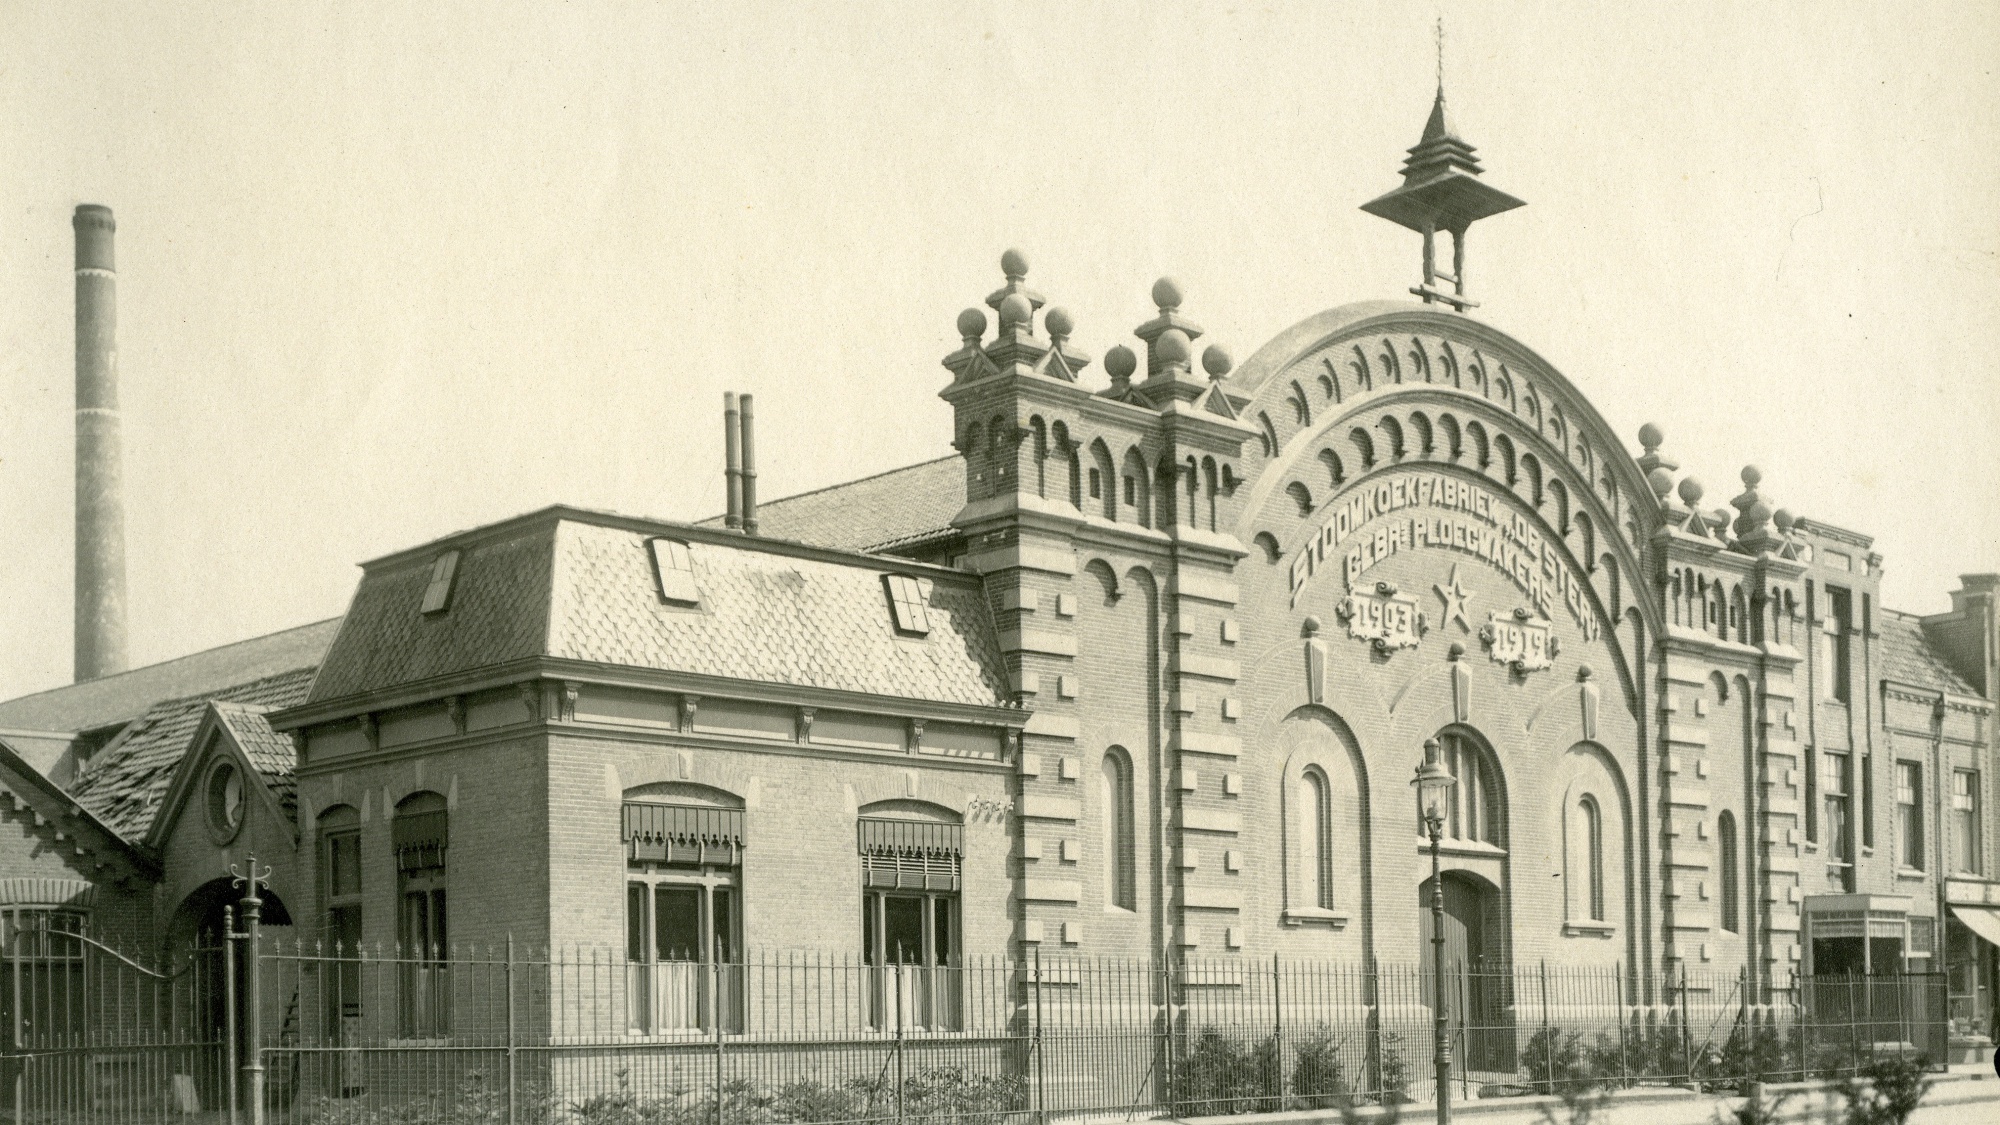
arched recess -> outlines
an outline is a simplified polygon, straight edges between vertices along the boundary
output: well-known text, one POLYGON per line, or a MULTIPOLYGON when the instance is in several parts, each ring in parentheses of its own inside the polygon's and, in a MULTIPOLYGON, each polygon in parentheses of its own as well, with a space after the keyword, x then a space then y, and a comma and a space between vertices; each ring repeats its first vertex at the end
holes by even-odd
MULTIPOLYGON (((1452 723, 1436 734, 1442 762, 1457 781, 1445 811, 1444 838, 1452 841, 1484 844, 1505 852, 1509 843, 1509 815, 1505 780, 1497 754, 1483 735, 1470 725, 1452 723)), ((1424 834, 1420 811, 1415 809, 1418 835, 1424 834)))
POLYGON ((1094 439, 1090 445, 1091 465, 1089 476, 1091 498, 1096 504, 1096 511, 1108 520, 1116 520, 1118 516, 1118 491, 1117 476, 1110 452, 1102 439, 1094 439))
POLYGON ((696 783, 670 781, 635 785, 624 790, 623 798, 625 802, 663 804, 675 804, 688 806, 740 810, 745 807, 744 799, 739 795, 720 788, 696 783))
POLYGON ((1111 746, 1104 751, 1100 759, 1097 814, 1100 830, 1100 858, 1104 906, 1108 909, 1132 911, 1137 909, 1137 884, 1134 767, 1130 754, 1121 746, 1111 746))
POLYGON ((1258 547, 1263 554, 1265 563, 1276 564, 1279 560, 1281 553, 1280 546, 1276 538, 1267 531, 1260 531, 1254 536, 1252 541, 1254 546, 1258 547))
POLYGON ((1073 506, 1082 509, 1081 478, 1077 443, 1072 439, 1065 423, 1057 420, 1050 429, 1051 439, 1061 476, 1060 493, 1073 506))
MULTIPOLYGON (((1635 888, 1640 886, 1634 866, 1634 823, 1632 803, 1622 768, 1604 746, 1594 741, 1579 741, 1566 749, 1552 786, 1561 796, 1558 806, 1548 811, 1555 821, 1547 826, 1548 838, 1556 847, 1554 872, 1561 878, 1562 928, 1565 937, 1600 940, 1609 948, 1602 960, 1622 959, 1635 936, 1635 888), (1592 854, 1591 814, 1595 813, 1595 863, 1592 854)), ((1578 955, 1593 957, 1587 945, 1578 955)))
POLYGON ((1049 449, 1047 428, 1041 416, 1035 416, 1030 419, 1030 430, 1032 443, 1033 471, 1032 485, 1036 496, 1040 498, 1046 498, 1048 493, 1048 469, 1049 449))
POLYGON ((953 825, 963 825, 963 814, 939 803, 913 798, 892 798, 868 803, 860 806, 856 814, 860 817, 953 825))
POLYGON ((1310 516, 1314 507, 1312 496, 1309 489, 1302 482, 1292 481, 1286 487, 1286 493, 1297 506, 1298 513, 1301 517, 1310 516))
POLYGON ((1322 706, 1310 705, 1293 710, 1279 725, 1276 744, 1284 755, 1279 785, 1283 919, 1287 924, 1344 927, 1357 913, 1364 921, 1372 917, 1372 815, 1365 761, 1351 728, 1338 714, 1322 706), (1302 796, 1325 802, 1318 811, 1301 807, 1302 796), (1312 789, 1316 780, 1324 790, 1312 789))
POLYGON ((1143 527, 1153 527, 1151 497, 1151 482, 1145 458, 1137 447, 1128 448, 1123 460, 1120 502, 1127 510, 1129 520, 1143 527))

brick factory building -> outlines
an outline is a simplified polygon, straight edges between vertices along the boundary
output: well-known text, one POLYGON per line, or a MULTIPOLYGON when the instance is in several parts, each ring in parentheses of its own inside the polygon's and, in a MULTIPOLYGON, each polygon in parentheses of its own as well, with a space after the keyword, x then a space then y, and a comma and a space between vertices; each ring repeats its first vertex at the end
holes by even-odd
MULTIPOLYGON (((1425 236, 1420 300, 1346 304, 1287 329, 1239 364, 1208 347, 1173 282, 1153 286, 1157 314, 1091 369, 1068 316, 1029 286, 1026 260, 1009 252, 1002 286, 960 317, 947 367, 955 455, 760 505, 741 417, 728 517, 692 526, 557 506, 372 560, 343 618, 0 704, 1 911, 72 915, 161 944, 217 927, 232 864, 251 851, 274 866, 269 922, 345 944, 495 942, 614 947, 642 963, 729 963, 750 949, 814 949, 884 964, 950 965, 981 954, 1415 961, 1427 955, 1429 863, 1409 782, 1431 739, 1457 780, 1442 847, 1449 955, 1458 963, 1714 967, 1767 994, 1797 974, 1949 968, 1962 1037, 1990 1034, 2000 902, 1994 707, 2000 696, 2000 576, 1967 575, 1944 615, 1908 616, 1880 604, 1881 559, 1868 536, 1781 511, 1750 467, 1725 497, 1681 474, 1660 431, 1641 426, 1636 455, 1570 378, 1467 311, 1463 241, 1471 221, 1520 205, 1486 185, 1439 101, 1400 187, 1367 208, 1425 236), (1437 234, 1454 236, 1451 269, 1436 263, 1437 234)), ((124 651, 118 631, 93 640, 93 661, 124 651)), ((89 284, 109 290, 108 232, 89 284)))

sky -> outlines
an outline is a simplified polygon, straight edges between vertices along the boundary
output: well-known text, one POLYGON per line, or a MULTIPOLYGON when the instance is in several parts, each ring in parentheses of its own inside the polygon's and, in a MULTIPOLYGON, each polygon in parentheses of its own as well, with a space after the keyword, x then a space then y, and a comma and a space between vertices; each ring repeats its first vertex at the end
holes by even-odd
POLYGON ((1961 573, 2000 570, 2000 144, 2000 7, 1990 4, 1183 4, 110 4, 0 3, 0 510, 0 699, 67 683, 71 667, 74 205, 101 202, 116 211, 131 663, 143 664, 342 613, 365 559, 555 502, 685 520, 723 507, 721 393, 757 394, 761 496, 775 498, 949 453, 950 410, 939 398, 956 314, 998 286, 1000 251, 1020 247, 1034 286, 1075 315, 1077 345, 1099 356, 1149 317, 1152 280, 1177 278, 1188 314, 1240 360, 1294 322, 1350 301, 1403 296, 1420 266, 1416 236, 1356 209, 1390 187, 1428 112, 1437 75, 1434 20, 1445 18, 1444 79, 1458 132, 1478 147, 1490 181, 1530 204, 1473 228, 1468 273, 1479 315, 1563 370, 1629 444, 1647 420, 1719 503, 1754 462, 1768 494, 1800 514, 1875 535, 1887 606, 1936 613, 1961 573))

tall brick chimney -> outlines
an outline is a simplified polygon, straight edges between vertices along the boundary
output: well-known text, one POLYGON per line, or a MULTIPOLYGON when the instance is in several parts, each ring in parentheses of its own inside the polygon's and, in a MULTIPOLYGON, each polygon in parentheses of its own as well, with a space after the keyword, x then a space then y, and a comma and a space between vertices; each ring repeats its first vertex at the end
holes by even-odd
POLYGON ((113 247, 115 224, 110 208, 84 203, 74 212, 76 305, 76 499, 74 625, 74 677, 79 682, 126 670, 126 580, 122 494, 122 461, 117 389, 116 282, 113 247))

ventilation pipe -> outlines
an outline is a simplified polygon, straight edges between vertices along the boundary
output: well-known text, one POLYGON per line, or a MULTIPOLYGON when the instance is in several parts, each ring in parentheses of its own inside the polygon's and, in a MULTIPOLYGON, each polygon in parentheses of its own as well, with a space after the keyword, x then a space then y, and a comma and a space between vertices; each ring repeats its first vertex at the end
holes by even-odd
POLYGON ((745 393, 740 396, 741 457, 739 469, 742 530, 749 535, 757 535, 758 527, 756 496, 756 480, 753 409, 752 395, 745 393))
POLYGON ((726 503, 725 526, 730 529, 740 529, 742 525, 742 502, 740 436, 741 431, 737 395, 733 392, 725 392, 726 503))
POLYGON ((72 222, 75 238, 75 475, 74 676, 80 682, 122 672, 127 666, 125 553, 122 496, 121 445, 117 385, 114 219, 110 208, 87 203, 76 208, 72 222))

